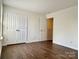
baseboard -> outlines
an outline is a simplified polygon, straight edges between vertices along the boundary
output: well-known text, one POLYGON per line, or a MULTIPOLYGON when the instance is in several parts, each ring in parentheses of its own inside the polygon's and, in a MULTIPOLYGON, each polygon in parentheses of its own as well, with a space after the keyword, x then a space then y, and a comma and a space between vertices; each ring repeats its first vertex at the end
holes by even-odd
POLYGON ((14 45, 16 45, 26 43, 24 42, 20 42, 18 43, 17 41, 16 43, 12 43, 6 44, 2 44, 2 46, 14 45))
POLYGON ((38 42, 49 41, 53 41, 51 40, 40 40, 36 41, 28 41, 25 43, 29 43, 38 42))
POLYGON ((55 44, 65 47, 78 51, 78 50, 79 49, 75 48, 68 46, 57 43, 53 42, 55 44))
POLYGON ((16 45, 28 43, 36 43, 40 42, 51 41, 52 43, 52 40, 41 40, 39 41, 31 41, 21 43, 23 42, 20 43, 10 44, 4 44, 1 46, 5 46, 16 45))

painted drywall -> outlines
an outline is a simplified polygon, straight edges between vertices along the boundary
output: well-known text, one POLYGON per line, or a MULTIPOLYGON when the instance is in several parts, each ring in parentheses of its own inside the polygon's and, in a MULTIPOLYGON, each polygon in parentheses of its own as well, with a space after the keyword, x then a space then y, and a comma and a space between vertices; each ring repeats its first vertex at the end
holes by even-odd
POLYGON ((1 41, 0 42, 0 57, 1 55, 2 46, 1 41))
POLYGON ((77 13, 78 13, 77 10, 77 6, 74 6, 72 7, 58 11, 53 13, 47 14, 47 18, 53 17, 54 19, 54 26, 53 31, 54 29, 53 36, 53 42, 57 44, 61 45, 75 49, 78 49, 78 36, 77 38, 78 34, 77 29, 77 23, 78 25, 77 21, 78 23, 77 19, 78 21, 77 16, 78 18, 77 13))
MULTIPOLYGON (((1 0, 0 1, 0 37, 1 35, 1 0)), ((0 58, 1 56, 2 44, 1 45, 2 40, 0 38, 0 58)))
POLYGON ((1 35, 1 0, 0 2, 0 37, 1 35))
MULTIPOLYGON (((1 1, 0 1, 0 36, 1 36, 1 1)), ((0 43, 0 57, 1 57, 1 43, 0 43)), ((0 41, 1 42, 1 41, 0 41)))
POLYGON ((18 8, 24 9, 25 10, 29 10, 34 12, 48 14, 46 13, 52 12, 66 8, 71 6, 79 4, 77 2, 79 1, 75 0, 18 0, 20 1, 16 0, 3 0, 4 2, 4 4, 18 8))
MULTIPOLYGON (((25 10, 18 9, 13 7, 6 6, 4 5, 4 21, 5 23, 4 23, 4 28, 6 27, 6 21, 5 21, 6 17, 5 17, 5 14, 10 13, 11 14, 12 13, 16 14, 16 15, 22 15, 22 16, 26 16, 28 20, 28 38, 26 39, 26 41, 28 44, 29 42, 43 41, 46 40, 46 38, 47 36, 46 36, 47 34, 46 33, 47 31, 46 31, 47 26, 46 25, 47 23, 46 24, 47 20, 46 20, 46 16, 42 14, 34 13, 35 12, 25 11, 25 10), (43 30, 42 32, 40 31, 43 30), (41 34, 41 33, 43 33, 41 34), (41 23, 40 22, 41 22, 41 23), (43 24, 43 25, 42 24, 43 24), (42 26, 41 26, 42 25, 42 26)), ((7 34, 6 34, 6 31, 4 31, 4 37, 6 38, 4 39, 3 45, 6 45, 7 43, 6 43, 8 39, 7 39, 7 34)), ((12 36, 8 34, 8 36, 12 36)), ((3 29, 6 30, 6 29, 3 29)), ((13 37, 14 37, 14 34, 13 37)), ((27 23, 27 22, 26 22, 27 23)), ((26 32, 27 33, 27 32, 26 32)))

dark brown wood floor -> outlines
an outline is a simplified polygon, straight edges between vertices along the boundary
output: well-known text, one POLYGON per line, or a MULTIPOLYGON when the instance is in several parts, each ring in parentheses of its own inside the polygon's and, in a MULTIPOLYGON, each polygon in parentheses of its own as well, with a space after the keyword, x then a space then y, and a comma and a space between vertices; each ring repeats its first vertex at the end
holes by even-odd
POLYGON ((78 59, 77 55, 77 51, 76 51, 72 49, 67 48, 54 44, 53 45, 51 41, 46 41, 44 42, 31 43, 23 44, 12 45, 4 47, 3 46, 1 59, 78 59))

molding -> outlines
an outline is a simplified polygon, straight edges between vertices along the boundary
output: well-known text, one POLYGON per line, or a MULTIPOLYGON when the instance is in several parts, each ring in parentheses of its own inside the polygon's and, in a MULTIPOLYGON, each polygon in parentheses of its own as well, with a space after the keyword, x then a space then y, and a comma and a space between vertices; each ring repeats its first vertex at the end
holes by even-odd
POLYGON ((75 50, 79 51, 78 50, 78 49, 74 47, 72 47, 62 44, 54 42, 54 44, 55 44, 65 47, 75 50))
POLYGON ((49 41, 53 41, 51 40, 42 40, 38 41, 30 41, 18 43, 12 44, 3 44, 2 46, 14 45, 22 44, 27 43, 33 43, 40 42, 49 41))
POLYGON ((35 41, 28 41, 25 43, 29 43, 38 42, 47 41, 51 41, 49 40, 39 40, 35 41))

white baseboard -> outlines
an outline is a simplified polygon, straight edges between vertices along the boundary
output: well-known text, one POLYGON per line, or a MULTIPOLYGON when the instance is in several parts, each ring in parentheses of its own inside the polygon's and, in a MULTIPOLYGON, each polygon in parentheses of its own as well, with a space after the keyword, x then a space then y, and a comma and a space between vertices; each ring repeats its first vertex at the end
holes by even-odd
MULTIPOLYGON (((48 40, 34 40, 36 41, 32 41, 20 42, 19 43, 30 43, 37 42, 46 41, 48 40)), ((2 44, 2 46, 5 46, 10 45, 14 43, 11 43, 7 44, 2 44)), ((13 44, 17 44, 18 44, 17 42, 13 44)))
POLYGON ((52 43, 56 44, 66 47, 76 50, 79 50, 77 48, 69 46, 62 44, 54 42, 52 43))
POLYGON ((36 41, 28 41, 25 43, 30 43, 37 42, 46 41, 48 40, 38 40, 36 41))

